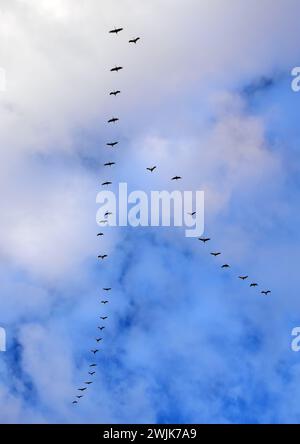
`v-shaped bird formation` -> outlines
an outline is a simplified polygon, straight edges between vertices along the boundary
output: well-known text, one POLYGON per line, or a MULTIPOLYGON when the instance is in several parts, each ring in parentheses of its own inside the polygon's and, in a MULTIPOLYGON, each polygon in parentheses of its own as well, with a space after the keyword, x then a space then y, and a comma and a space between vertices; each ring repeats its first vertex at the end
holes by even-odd
MULTIPOLYGON (((72 403, 75 405, 84 397, 87 390, 93 384, 95 375, 97 374, 98 361, 96 362, 91 362, 87 371, 87 380, 76 391, 81 393, 76 395, 72 403)), ((106 327, 105 323, 108 319, 108 315, 106 313, 102 313, 99 317, 101 324, 97 326, 98 334, 102 334, 106 327)), ((246 274, 244 275, 237 275, 238 279, 243 282, 249 282, 249 287, 254 289, 260 286, 258 283, 250 280, 249 276, 246 274)), ((93 359, 96 359, 101 350, 100 348, 90 348, 90 352, 93 359)), ((204 248, 211 241, 211 237, 200 237, 198 240, 202 243, 204 248)), ((119 140, 114 140, 106 142, 106 146, 113 149, 119 144, 119 140)), ((115 28, 109 31, 110 34, 117 36, 125 29, 121 27, 119 28, 115 28)), ((219 266, 221 270, 232 270, 231 265, 225 262, 221 262, 219 266)), ((223 253, 218 250, 216 251, 211 251, 208 253, 216 259, 223 256, 223 253)), ((113 116, 107 120, 107 124, 116 124, 120 121, 119 117, 113 116)), ((109 223, 108 218, 112 213, 108 212, 104 215, 105 219, 97 222, 104 225, 109 223)), ((109 70, 113 73, 118 73, 124 69, 122 66, 117 65, 109 70)), ((151 174, 157 171, 158 167, 157 165, 152 165, 145 169, 151 174)), ((109 96, 116 97, 121 94, 121 90, 117 89, 109 92, 109 96)), ((94 339, 94 343, 99 347, 104 339, 102 336, 98 337, 98 335, 94 339)), ((103 253, 98 255, 98 259, 101 261, 107 260, 109 254, 103 253)), ((111 168, 116 165, 116 162, 108 160, 103 166, 111 168)), ((129 44, 133 44, 134 47, 140 40, 140 37, 136 37, 129 40, 129 44)), ((170 178, 171 181, 176 182, 184 178, 178 174, 170 178)), ((267 296, 271 294, 271 290, 267 289, 260 290, 261 295, 267 296)), ((108 298, 103 298, 99 302, 104 308, 109 302, 108 298)), ((106 294, 109 294, 113 289, 110 287, 105 287, 101 290, 106 294)), ((103 187, 107 187, 113 184, 110 180, 105 180, 102 184, 103 187)), ((197 213, 194 211, 188 215, 193 218, 197 213)), ((97 233, 97 237, 101 237, 105 234, 102 232, 97 233)))

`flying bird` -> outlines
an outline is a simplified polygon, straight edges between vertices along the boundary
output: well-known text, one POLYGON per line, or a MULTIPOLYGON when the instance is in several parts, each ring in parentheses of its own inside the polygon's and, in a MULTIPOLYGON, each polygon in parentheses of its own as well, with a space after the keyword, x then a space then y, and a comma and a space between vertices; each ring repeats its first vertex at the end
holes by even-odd
POLYGON ((175 181, 176 180, 177 181, 183 178, 179 176, 175 176, 170 180, 175 181))
POLYGON ((191 213, 188 213, 188 215, 192 217, 196 215, 196 211, 195 211, 191 213))
POLYGON ((104 186, 112 185, 112 182, 108 181, 104 182, 103 181, 102 186, 104 186))
POLYGON ((72 404, 78 404, 78 401, 73 401, 72 404))
POLYGON ((140 39, 140 37, 139 37, 129 40, 129 43, 133 43, 136 44, 140 39))
POLYGON ((92 364, 88 367, 96 367, 98 365, 96 364, 92 364))
POLYGON ((270 290, 266 291, 262 291, 261 293, 267 296, 267 295, 272 293, 271 292, 270 290))
POLYGON ((114 123, 120 120, 119 119, 119 118, 112 117, 112 118, 108 120, 108 123, 114 123))
POLYGON ((84 396, 82 395, 78 396, 75 397, 79 399, 80 399, 84 396))
POLYGON ((107 224, 108 222, 108 220, 106 219, 104 220, 100 220, 99 223, 102 224, 107 224))
POLYGON ((215 252, 217 253, 211 253, 212 256, 217 257, 222 254, 219 252, 215 252))
POLYGON ((248 279, 249 276, 239 276, 239 279, 244 280, 248 279))
POLYGON ((112 72, 117 72, 123 69, 123 67, 119 66, 117 66, 109 70, 112 72))
POLYGON ((99 255, 98 258, 103 260, 109 256, 105 254, 106 255, 99 255))
POLYGON ((102 304, 106 304, 110 301, 104 300, 102 300, 101 302, 102 304))
POLYGON ((103 165, 105 166, 109 166, 110 167, 116 164, 114 163, 116 162, 108 162, 103 165))
POLYGON ((100 317, 101 320, 105 320, 109 317, 105 316, 107 317, 100 317))
POLYGON ((98 325, 98 329, 101 331, 105 329, 105 327, 104 326, 100 327, 98 325))
POLYGON ((93 383, 92 381, 88 381, 84 383, 87 385, 89 385, 93 383))
POLYGON ((152 167, 148 167, 147 170, 151 172, 151 173, 155 171, 154 170, 158 167, 154 166, 152 167))
POLYGON ((108 94, 110 95, 114 95, 115 97, 122 92, 118 90, 114 91, 112 91, 108 94))
POLYGON ((104 338, 96 338, 96 342, 98 343, 104 338))
POLYGON ((104 291, 109 291, 113 288, 103 288, 104 291))
POLYGON ((91 376, 95 375, 96 372, 88 372, 90 376, 91 374, 91 376))
POLYGON ((125 28, 116 28, 114 29, 109 31, 109 33, 113 34, 117 34, 116 35, 124 29, 125 28))
POLYGON ((116 142, 107 143, 106 145, 110 147, 112 147, 116 146, 119 142, 116 141, 116 142))
POLYGON ((97 349, 94 350, 91 350, 91 351, 94 355, 100 351, 97 349))
POLYGON ((101 232, 97 234, 97 237, 104 236, 104 233, 101 232))
POLYGON ((199 238, 198 240, 204 243, 204 244, 212 239, 208 238, 199 238))
POLYGON ((256 287, 259 285, 256 283, 252 283, 251 282, 250 287, 256 287))
POLYGON ((83 388, 77 389, 82 392, 86 390, 87 390, 86 386, 85 388, 83 388))
POLYGON ((112 215, 114 213, 107 211, 104 216, 107 217, 112 215))
POLYGON ((224 266, 223 264, 221 268, 225 269, 226 268, 230 268, 230 265, 226 264, 224 264, 224 266))

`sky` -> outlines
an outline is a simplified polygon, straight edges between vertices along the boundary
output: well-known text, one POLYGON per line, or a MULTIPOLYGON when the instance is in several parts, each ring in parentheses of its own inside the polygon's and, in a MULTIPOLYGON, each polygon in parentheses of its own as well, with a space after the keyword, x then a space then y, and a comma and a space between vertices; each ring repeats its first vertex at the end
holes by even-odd
POLYGON ((0 186, 1 209, 0 228, 0 326, 7 330, 7 351, 0 354, 0 423, 300 423, 300 354, 291 351, 291 330, 300 325, 299 273, 300 251, 299 175, 300 95, 291 90, 291 70, 300 64, 298 36, 300 0, 187 0, 181 3, 168 0, 110 0, 0 0, 0 65, 6 72, 6 92, 0 92, 0 186), (127 183, 130 190, 203 190, 205 194, 205 235, 212 239, 207 245, 185 237, 183 228, 106 228, 104 238, 97 238, 96 197, 104 180, 127 183), (78 405, 71 404, 78 389, 87 380, 100 314, 108 314, 94 382, 78 405), (112 287, 108 307, 101 307, 102 287, 112 287), (249 289, 249 283, 237 279, 242 273, 260 284, 259 289, 249 289), (110 153, 104 144, 115 136, 122 142, 110 153), (117 113, 121 123, 112 128, 105 122, 117 113), (118 37, 107 32, 117 25, 125 28, 118 37), (110 68, 118 63, 125 68, 120 74, 110 73, 110 68), (116 99, 107 93, 116 87, 123 91, 116 99), (108 171, 102 165, 110 159, 118 164, 108 171), (180 174, 184 180, 174 185, 169 178, 180 174), (96 255, 109 253, 108 261, 98 262, 96 255), (141 36, 137 45, 128 45, 129 38, 141 36), (261 296, 261 289, 272 289, 271 297, 261 296), (221 258, 212 258, 210 251, 222 251, 221 258), (146 167, 158 165, 154 174, 147 173, 146 167), (231 265, 231 270, 221 270, 224 261, 231 265))

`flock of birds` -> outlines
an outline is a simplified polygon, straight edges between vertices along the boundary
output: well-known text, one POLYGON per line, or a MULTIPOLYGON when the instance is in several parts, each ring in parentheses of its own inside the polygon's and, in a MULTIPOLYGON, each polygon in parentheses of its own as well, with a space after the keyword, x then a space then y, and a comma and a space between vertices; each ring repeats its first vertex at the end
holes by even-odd
MULTIPOLYGON (((84 393, 93 382, 93 378, 96 374, 97 363, 93 362, 89 366, 88 376, 89 376, 88 380, 84 382, 83 387, 78 388, 78 392, 82 394, 77 394, 73 404, 78 404, 79 400, 84 397, 84 393)), ((98 222, 101 224, 108 224, 108 217, 113 214, 107 211, 105 214, 105 219, 98 222)), ((197 239, 204 244, 208 243, 212 239, 207 237, 201 237, 197 239)), ((119 121, 119 117, 112 117, 106 122, 109 124, 113 124, 119 121)), ((118 35, 124 28, 115 28, 108 33, 118 35)), ((106 146, 113 148, 119 144, 118 140, 113 142, 108 142, 106 146)), ((122 70, 123 66, 116 66, 110 69, 111 72, 118 72, 122 70)), ((129 40, 129 43, 135 45, 140 40, 140 36, 129 40)), ((122 93, 120 90, 114 90, 108 94, 115 97, 122 93)), ((98 354, 100 350, 99 348, 92 348, 90 351, 94 357, 98 354)), ((109 161, 104 164, 104 167, 113 167, 117 162, 109 161)), ((149 167, 145 169, 151 173, 153 173, 157 169, 157 165, 149 167)), ((229 269, 232 267, 227 263, 221 264, 221 270, 229 269)), ((237 277, 242 281, 250 280, 248 275, 242 275, 237 277)), ((219 251, 215 252, 211 252, 210 255, 216 258, 223 254, 219 251)), ((177 181, 182 180, 182 176, 176 175, 170 179, 172 181, 177 181)), ((267 296, 271 294, 271 290, 262 290, 260 294, 267 296)), ((250 281, 249 287, 255 288, 260 285, 256 282, 250 281)), ((100 254, 97 259, 104 260, 109 256, 106 254, 100 254)), ((105 328, 105 325, 98 325, 97 328, 101 334, 105 328)), ((104 337, 96 337, 95 340, 98 347, 103 338, 104 337)), ((101 186, 107 186, 112 185, 112 181, 104 181, 101 186)), ((108 316, 100 316, 100 320, 104 323, 108 318, 108 316)), ((100 301, 103 306, 109 303, 109 300, 105 299, 100 301)), ((111 291, 112 287, 106 287, 102 290, 107 293, 111 291)), ((104 236, 104 232, 100 232, 96 235, 99 237, 104 236)), ((192 217, 196 216, 196 211, 188 214, 192 217)))

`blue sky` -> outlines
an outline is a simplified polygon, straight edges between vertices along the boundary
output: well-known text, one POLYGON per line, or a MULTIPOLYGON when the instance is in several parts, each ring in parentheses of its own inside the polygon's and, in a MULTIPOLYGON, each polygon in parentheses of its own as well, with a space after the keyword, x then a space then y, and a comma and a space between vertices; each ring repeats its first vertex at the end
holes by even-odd
POLYGON ((291 69, 300 63, 297 37, 299 0, 233 0, 225 5, 224 0, 174 2, 167 0, 140 2, 136 0, 88 1, 60 0, 3 0, 0 5, 0 64, 7 72, 7 91, 0 94, 0 174, 2 213, 0 224, 0 325, 8 331, 7 353, 0 353, 0 423, 300 423, 300 355, 291 351, 291 330, 300 325, 299 278, 299 130, 300 96, 291 90, 291 69), (130 190, 174 190, 169 178, 177 174, 183 177, 178 190, 205 190, 205 234, 213 239, 207 246, 185 237, 182 228, 108 228, 103 239, 96 238, 96 196, 102 181, 127 182, 130 190), (78 387, 86 380, 101 312, 109 314, 95 380, 80 404, 74 407, 71 403, 78 387), (123 143, 109 156, 105 143, 115 134, 123 143), (112 287, 109 306, 104 309, 99 302, 103 287, 112 287), (258 291, 236 278, 245 273, 260 284, 258 291), (121 117, 120 125, 113 130, 104 123, 115 113, 121 117), (118 25, 124 26, 124 33, 116 38, 106 31, 118 25), (114 78, 108 69, 119 63, 126 68, 114 78), (115 100, 106 93, 117 86, 123 94, 115 100), (126 42, 135 35, 142 36, 139 45, 132 47, 126 42), (108 251, 109 261, 98 264, 96 256, 108 251), (110 159, 118 162, 109 172, 101 166, 110 159), (262 288, 271 288, 272 296, 265 298, 259 293, 262 288), (222 250, 222 258, 211 258, 210 251, 222 250), (145 168, 157 164, 156 174, 147 174, 145 168), (219 268, 225 261, 233 266, 228 272, 219 268))

